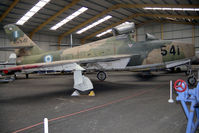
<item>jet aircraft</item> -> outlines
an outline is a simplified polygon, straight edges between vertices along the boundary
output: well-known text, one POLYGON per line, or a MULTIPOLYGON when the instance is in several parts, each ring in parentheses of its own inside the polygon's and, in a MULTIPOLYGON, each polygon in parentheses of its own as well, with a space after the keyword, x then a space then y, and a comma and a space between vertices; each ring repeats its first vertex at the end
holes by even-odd
POLYGON ((133 39, 132 35, 132 31, 134 27, 134 24, 131 23, 119 26, 112 29, 114 36, 104 39, 79 46, 62 50, 55 51, 45 52, 41 49, 17 26, 13 24, 9 24, 4 27, 6 33, 10 41, 12 46, 16 47, 15 54, 16 52, 16 66, 0 69, 0 75, 11 75, 17 72, 23 72, 27 74, 36 71, 51 70, 64 71, 73 71, 74 75, 74 88, 75 90, 73 94, 74 95, 82 91, 91 91, 93 88, 93 84, 89 78, 82 74, 82 71, 89 69, 94 69, 100 71, 97 75, 99 80, 103 80, 107 77, 105 71, 110 70, 127 70, 146 71, 164 69, 172 68, 177 66, 186 64, 191 62, 195 55, 195 50, 193 44, 184 43, 176 41, 166 40, 159 40, 148 34, 146 36, 146 41, 136 42, 133 39))

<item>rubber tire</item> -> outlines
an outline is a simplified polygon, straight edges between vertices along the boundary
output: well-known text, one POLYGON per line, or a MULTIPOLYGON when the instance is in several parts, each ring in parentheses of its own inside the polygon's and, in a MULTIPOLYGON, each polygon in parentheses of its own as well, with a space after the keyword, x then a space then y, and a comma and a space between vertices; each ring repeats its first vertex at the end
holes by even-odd
POLYGON ((180 73, 181 72, 181 68, 177 67, 176 70, 177 73, 180 73))
POLYGON ((187 78, 188 84, 192 86, 196 85, 197 80, 195 76, 192 75, 187 78))
POLYGON ((105 77, 107 77, 105 72, 103 71, 99 71, 97 74, 97 76, 98 80, 103 81, 107 78, 105 77))

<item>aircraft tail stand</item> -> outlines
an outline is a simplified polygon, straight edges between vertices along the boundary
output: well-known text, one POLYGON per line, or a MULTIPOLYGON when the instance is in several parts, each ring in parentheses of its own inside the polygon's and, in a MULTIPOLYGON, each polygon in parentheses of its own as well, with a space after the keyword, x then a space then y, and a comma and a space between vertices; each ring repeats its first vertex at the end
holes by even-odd
POLYGON ((84 69, 80 66, 78 64, 78 68, 80 69, 75 69, 73 73, 74 73, 74 87, 73 87, 75 90, 72 94, 71 96, 80 96, 80 92, 78 91, 86 92, 84 91, 89 91, 91 92, 87 95, 91 96, 95 96, 95 94, 93 90, 91 89, 93 89, 93 85, 90 79, 87 77, 83 75, 82 76, 82 72, 84 69))

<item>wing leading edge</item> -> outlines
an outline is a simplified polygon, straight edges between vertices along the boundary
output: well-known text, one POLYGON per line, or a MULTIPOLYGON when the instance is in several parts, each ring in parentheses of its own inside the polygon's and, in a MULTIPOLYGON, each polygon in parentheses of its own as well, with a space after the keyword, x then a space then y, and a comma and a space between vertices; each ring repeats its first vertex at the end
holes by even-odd
POLYGON ((134 55, 114 55, 112 56, 106 56, 91 58, 74 59, 72 60, 64 60, 56 61, 48 63, 40 63, 30 64, 15 66, 17 67, 12 67, 1 69, 0 68, 1 73, 2 71, 6 74, 10 73, 8 72, 19 71, 27 71, 31 72, 32 71, 49 70, 64 70, 68 69, 69 70, 73 70, 75 65, 72 64, 77 63, 77 64, 86 63, 90 63, 103 62, 107 62, 114 61, 126 58, 129 58, 134 55))

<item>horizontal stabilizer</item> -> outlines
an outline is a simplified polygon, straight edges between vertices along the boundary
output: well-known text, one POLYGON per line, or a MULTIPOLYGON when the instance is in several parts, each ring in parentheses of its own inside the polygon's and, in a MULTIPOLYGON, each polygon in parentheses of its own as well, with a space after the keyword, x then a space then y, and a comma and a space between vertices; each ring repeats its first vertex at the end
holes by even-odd
POLYGON ((0 51, 12 51, 16 49, 29 49, 34 47, 32 46, 9 46, 5 47, 0 47, 0 51))

